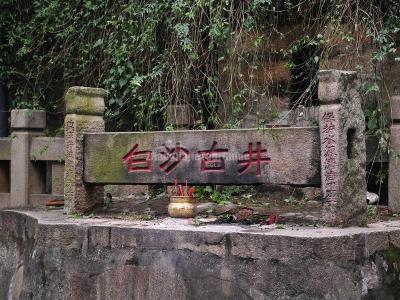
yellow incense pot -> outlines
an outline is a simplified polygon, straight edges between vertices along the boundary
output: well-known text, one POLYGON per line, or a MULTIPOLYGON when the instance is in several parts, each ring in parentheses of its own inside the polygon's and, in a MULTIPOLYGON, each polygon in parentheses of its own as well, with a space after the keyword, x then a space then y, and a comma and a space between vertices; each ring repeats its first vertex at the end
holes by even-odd
POLYGON ((177 218, 191 218, 195 217, 196 213, 196 201, 195 197, 191 196, 170 196, 170 203, 168 206, 168 213, 170 217, 177 218))

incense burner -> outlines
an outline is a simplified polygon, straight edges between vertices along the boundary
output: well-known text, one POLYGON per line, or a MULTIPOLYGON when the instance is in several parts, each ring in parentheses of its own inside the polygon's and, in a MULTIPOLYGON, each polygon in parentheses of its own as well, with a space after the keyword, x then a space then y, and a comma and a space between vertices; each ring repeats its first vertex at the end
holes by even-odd
POLYGON ((179 218, 191 218, 195 217, 196 213, 196 201, 195 197, 191 196, 170 196, 170 203, 168 206, 168 213, 170 217, 179 218))

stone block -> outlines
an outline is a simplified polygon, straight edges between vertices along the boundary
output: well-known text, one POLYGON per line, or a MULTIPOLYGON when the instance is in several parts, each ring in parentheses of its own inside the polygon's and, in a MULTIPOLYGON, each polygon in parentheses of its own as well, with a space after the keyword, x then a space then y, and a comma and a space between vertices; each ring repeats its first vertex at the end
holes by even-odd
POLYGON ((21 110, 11 110, 11 127, 13 130, 30 129, 44 129, 46 126, 46 113, 43 111, 32 110, 26 109, 21 110))
POLYGON ((357 89, 358 85, 356 73, 334 70, 321 71, 320 92, 322 98, 319 114, 321 149, 321 174, 324 203, 324 219, 330 225, 336 226, 365 225, 367 216, 365 171, 366 165, 365 137, 364 133, 365 127, 365 121, 361 106, 361 98, 357 89))
POLYGON ((66 114, 96 115, 101 116, 104 112, 105 107, 104 100, 107 93, 104 89, 99 88, 81 87, 72 87, 68 89, 65 97, 66 107, 66 114))
POLYGON ((186 104, 187 105, 169 105, 167 108, 167 124, 175 126, 182 128, 183 127, 189 127, 193 125, 194 119, 193 111, 190 105, 186 104))
POLYGON ((56 137, 33 137, 31 141, 31 147, 30 154, 31 160, 38 161, 56 161, 60 162, 65 159, 64 154, 64 138, 56 137))
POLYGON ((64 195, 64 165, 63 163, 59 163, 53 162, 51 166, 51 183, 52 189, 51 187, 52 194, 57 195, 64 195))
POLYGON ((328 70, 321 70, 319 73, 319 78, 318 97, 321 104, 327 104, 332 103, 339 102, 345 97, 347 92, 350 88, 354 88, 354 86, 348 86, 355 84, 357 77, 357 73, 352 71, 328 70))
POLYGON ((400 121, 400 95, 395 95, 397 96, 393 96, 392 95, 390 104, 391 106, 391 119, 394 121, 400 121))

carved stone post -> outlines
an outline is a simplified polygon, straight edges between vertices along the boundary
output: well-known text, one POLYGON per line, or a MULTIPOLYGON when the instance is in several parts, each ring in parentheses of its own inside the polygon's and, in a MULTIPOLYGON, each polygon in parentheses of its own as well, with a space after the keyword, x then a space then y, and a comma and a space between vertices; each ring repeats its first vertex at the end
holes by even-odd
POLYGON ((190 129, 193 125, 194 120, 193 111, 190 105, 189 104, 186 104, 182 105, 169 105, 167 108, 167 124, 173 126, 178 129, 190 129))
POLYGON ((104 100, 107 91, 98 88, 76 87, 68 88, 65 98, 66 104, 65 131, 65 164, 64 183, 65 209, 68 213, 76 211, 81 212, 87 211, 97 204, 102 203, 104 198, 104 188, 99 186, 90 185, 85 183, 83 178, 84 172, 84 132, 102 132, 105 130, 104 125, 103 115, 105 107, 104 100))
POLYGON ((366 224, 367 211, 366 198, 366 185, 365 172, 366 164, 365 137, 364 133, 365 123, 361 105, 361 97, 359 91, 360 84, 356 73, 336 70, 324 70, 319 72, 319 100, 321 104, 319 114, 321 153, 321 171, 322 189, 324 201, 324 219, 329 226, 348 226, 352 225, 361 226, 366 224))
POLYGON ((390 211, 398 213, 400 212, 400 95, 395 96, 391 97, 391 113, 392 123, 390 131, 390 148, 392 152, 389 156, 389 201, 388 203, 390 211))
POLYGON ((46 115, 44 111, 26 110, 12 110, 11 115, 11 126, 12 130, 11 141, 11 156, 10 179, 11 185, 10 190, 10 201, 9 206, 16 207, 26 206, 30 205, 30 195, 34 193, 43 193, 45 188, 45 184, 41 177, 43 177, 41 174, 42 170, 31 161, 30 150, 30 142, 32 137, 43 135, 43 130, 46 126, 46 115))

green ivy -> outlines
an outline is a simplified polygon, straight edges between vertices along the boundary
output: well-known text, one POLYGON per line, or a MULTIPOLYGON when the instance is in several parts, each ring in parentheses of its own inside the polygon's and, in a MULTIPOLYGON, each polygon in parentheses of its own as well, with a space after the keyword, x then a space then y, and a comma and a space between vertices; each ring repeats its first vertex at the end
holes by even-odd
MULTIPOLYGON (((0 81, 5 82, 13 107, 26 108, 44 108, 50 114, 59 115, 61 125, 64 108, 63 96, 66 89, 74 85, 101 87, 108 89, 106 118, 108 128, 115 130, 139 130, 160 129, 165 127, 164 115, 167 105, 188 103, 193 106, 201 120, 197 120, 199 127, 211 128, 220 126, 239 127, 245 111, 259 111, 263 109, 261 99, 275 94, 281 97, 304 98, 305 103, 312 95, 316 81, 314 77, 328 47, 334 46, 324 41, 324 33, 328 28, 345 38, 352 39, 345 33, 336 32, 345 23, 356 30, 364 25, 376 48, 370 62, 375 65, 396 54, 400 24, 399 2, 395 0, 381 1, 362 1, 358 4, 348 0, 323 1, 319 0, 294 1, 262 0, 237 1, 219 0, 161 0, 135 1, 83 0, 79 1, 43 0, 26 1, 18 0, 3 0, 0 6, 0 81), (294 75, 307 82, 294 87, 295 91, 290 91, 284 82, 272 82, 265 67, 269 61, 289 60, 287 66, 294 75), (272 35, 283 41, 291 33, 280 30, 286 26, 304 28, 304 35, 298 35, 298 41, 281 49, 269 46, 272 35), (315 46, 318 50, 303 63, 293 63, 290 56, 306 47, 315 46), (232 110, 226 121, 221 117, 228 109, 232 110)), ((259 124, 265 121, 260 117, 259 124)))

